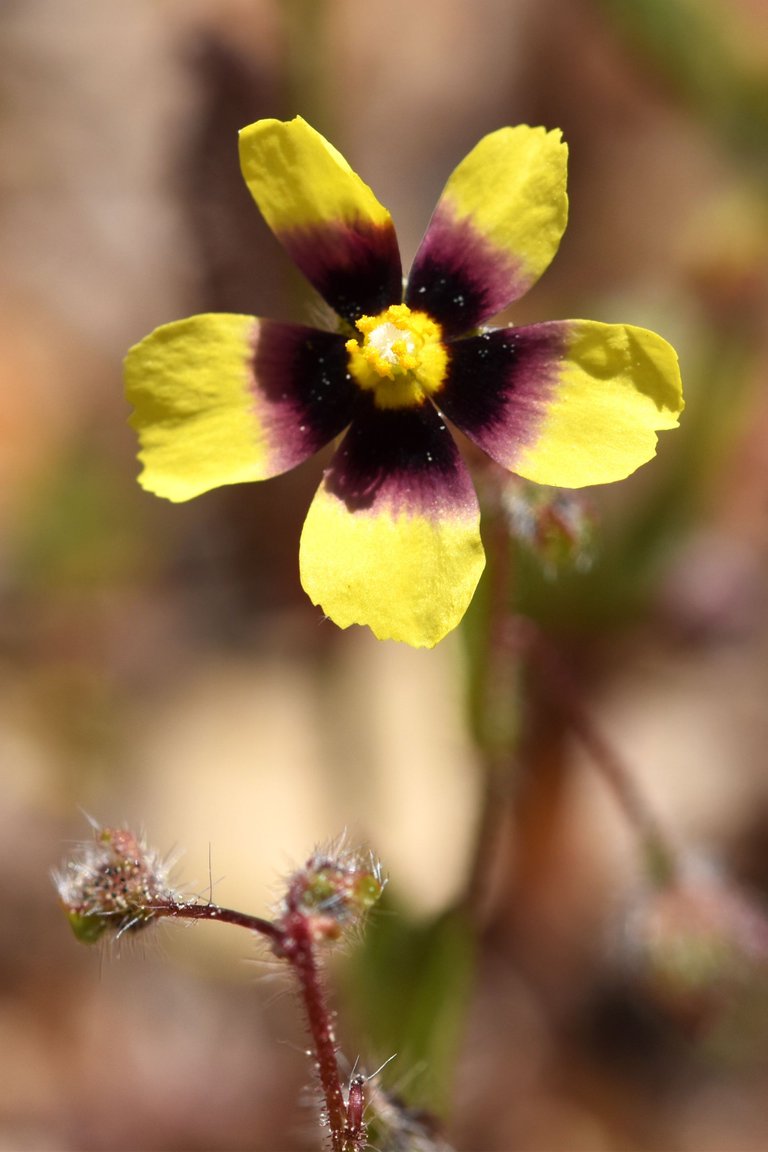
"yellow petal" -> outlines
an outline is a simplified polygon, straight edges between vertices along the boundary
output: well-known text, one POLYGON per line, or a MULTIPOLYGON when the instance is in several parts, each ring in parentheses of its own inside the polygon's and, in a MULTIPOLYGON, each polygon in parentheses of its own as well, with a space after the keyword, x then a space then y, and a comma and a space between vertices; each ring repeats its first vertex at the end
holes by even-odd
POLYGON ((372 399, 361 398, 351 425, 334 456, 310 508, 302 534, 300 553, 301 582, 308 594, 342 628, 354 624, 368 625, 378 638, 400 640, 415 646, 433 646, 458 624, 471 599, 485 563, 479 532, 480 511, 473 486, 454 439, 430 402, 411 408, 379 408, 372 399))
POLYGON ((566 192, 567 150, 559 131, 521 126, 501 129, 483 138, 449 177, 419 251, 409 279, 407 303, 427 311, 453 334, 471 329, 518 298, 538 279, 554 257, 567 222, 568 205, 566 192))
POLYGON ((299 116, 288 122, 271 119, 260 120, 241 130, 239 140, 241 169, 249 189, 270 227, 277 232, 314 225, 328 221, 364 219, 375 225, 388 225, 391 221, 389 214, 336 148, 299 116))
POLYGON ((248 187, 268 224, 298 266, 333 308, 352 322, 362 314, 375 314, 402 297, 402 279, 399 252, 391 217, 362 179, 354 172, 341 154, 300 116, 291 121, 261 120, 241 130, 239 140, 241 169, 248 187))
POLYGON ((184 501, 219 485, 264 479, 284 472, 310 456, 348 424, 356 391, 347 374, 347 355, 341 335, 241 315, 207 314, 165 325, 130 350, 125 361, 126 392, 135 409, 130 422, 139 435, 144 470, 139 480, 146 489, 173 501, 184 501))
POLYGON ((532 334, 562 335, 561 360, 536 404, 538 417, 528 442, 514 461, 513 471, 535 482, 573 488, 623 479, 656 454, 657 432, 675 427, 683 407, 682 386, 676 352, 664 339, 652 331, 628 325, 580 321, 567 321, 516 330, 524 341, 532 334))
POLYGON ((130 424, 138 432, 142 448, 139 457, 145 466, 139 482, 148 490, 174 501, 184 501, 221 484, 256 479, 263 463, 256 427, 248 415, 252 405, 249 368, 257 327, 255 318, 238 315, 202 315, 163 326, 129 350, 125 360, 126 396, 135 409, 130 424))

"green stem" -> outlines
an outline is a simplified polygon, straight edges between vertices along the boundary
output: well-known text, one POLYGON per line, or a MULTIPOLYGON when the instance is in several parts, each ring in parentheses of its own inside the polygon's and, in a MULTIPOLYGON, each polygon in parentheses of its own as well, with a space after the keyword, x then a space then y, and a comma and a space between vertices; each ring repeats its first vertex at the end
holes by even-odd
POLYGON ((484 511, 486 558, 486 609, 480 652, 474 662, 476 709, 475 735, 480 756, 483 786, 480 812, 470 872, 465 892, 466 906, 472 916, 482 918, 488 899, 488 878, 498 847, 507 813, 514 761, 519 737, 519 722, 517 702, 520 647, 515 632, 512 608, 512 571, 509 535, 499 498, 499 489, 495 473, 490 473, 484 486, 487 506, 484 511))

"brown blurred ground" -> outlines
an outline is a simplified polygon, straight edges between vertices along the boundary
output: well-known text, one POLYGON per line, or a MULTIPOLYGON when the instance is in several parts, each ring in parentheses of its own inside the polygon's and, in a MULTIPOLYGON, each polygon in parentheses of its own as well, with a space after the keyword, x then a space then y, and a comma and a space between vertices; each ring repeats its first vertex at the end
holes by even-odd
MULTIPOLYGON (((683 459, 690 482, 683 528, 659 561, 651 611, 576 645, 592 709, 642 779, 656 808, 677 835, 704 841, 757 890, 768 891, 765 560, 768 537, 765 170, 609 18, 612 6, 578 0, 392 0, 385 4, 259 0, 23 0, 0 8, 0 856, 4 913, 0 948, 0 1149, 267 1149, 314 1146, 311 1119, 296 1104, 307 1074, 294 1002, 275 970, 229 929, 169 932, 111 962, 76 946, 56 905, 48 871, 86 827, 77 806, 105 823, 141 822, 159 848, 185 848, 180 874, 205 892, 210 852, 218 900, 261 912, 288 864, 345 827, 380 851, 398 897, 416 912, 438 911, 461 889, 478 794, 461 701, 461 646, 454 637, 430 655, 338 632, 309 606, 298 584, 296 550, 303 514, 320 475, 316 462, 269 485, 213 493, 188 506, 168 507, 139 491, 119 372, 123 351, 157 324, 206 308, 306 317, 314 305, 259 219, 237 172, 236 129, 258 117, 303 115, 331 137, 393 213, 408 263, 446 174, 483 132, 518 121, 561 126, 571 147, 571 223, 555 265, 514 312, 520 322, 578 314, 654 326, 681 348, 692 429, 666 441, 655 469, 597 499, 609 522, 620 521, 683 459), (722 419, 705 403, 715 385, 724 397, 722 419)), ((636 876, 630 837, 579 752, 566 741, 567 782, 555 853, 548 855, 524 929, 503 923, 484 952, 458 1073, 452 1134, 458 1147, 580 1152, 623 1149, 755 1152, 768 1145, 765 1054, 711 1056, 631 996, 614 955, 623 904, 636 876)), ((766 78, 768 26, 760 3, 730 5, 721 33, 749 74, 766 78)), ((351 1059, 366 1041, 347 1035, 351 1059)))

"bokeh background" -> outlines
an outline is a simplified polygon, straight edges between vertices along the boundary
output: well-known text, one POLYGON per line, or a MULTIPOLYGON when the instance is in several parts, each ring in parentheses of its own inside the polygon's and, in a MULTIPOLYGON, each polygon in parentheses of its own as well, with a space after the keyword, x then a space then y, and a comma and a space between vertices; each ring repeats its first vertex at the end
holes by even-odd
MULTIPOLYGON (((334 141, 394 215, 407 268, 447 174, 483 133, 510 122, 561 126, 570 146, 571 224, 553 267, 508 318, 522 323, 576 315, 653 326, 679 348, 689 404, 681 432, 664 437, 657 461, 630 482, 591 496, 600 541, 593 567, 550 576, 521 561, 520 599, 567 648, 592 714, 630 765, 668 829, 760 899, 768 893, 767 632, 768 468, 768 12, 762 0, 4 0, 0 8, 0 932, 0 1147, 4 1149, 297 1149, 317 1146, 297 1006, 278 968, 233 928, 170 929, 113 956, 78 947, 57 905, 49 871, 89 830, 86 819, 143 826, 157 848, 183 851, 177 873, 190 889, 257 913, 269 907, 282 872, 341 829, 377 848, 391 879, 384 924, 433 925, 462 889, 477 821, 479 782, 464 706, 464 650, 456 635, 428 654, 334 629, 306 600, 297 581, 297 537, 321 468, 317 461, 271 483, 216 492, 172 507, 141 492, 120 382, 124 350, 158 324, 204 309, 310 319, 317 302, 262 223, 237 170, 236 129, 260 117, 302 115, 334 141)), ((427 951, 395 937, 362 964, 352 948, 336 969, 343 1050, 369 1067, 409 1047, 409 1029, 430 1033, 432 1058, 394 1060, 388 1080, 415 1104, 435 1102, 429 1078, 456 1047, 455 1075, 439 1068, 450 1139, 458 1148, 567 1152, 755 1152, 768 1146, 768 1002, 754 999, 750 1029, 695 1034, 647 990, 627 939, 627 916, 639 899, 637 846, 585 755, 548 714, 534 711, 519 769, 521 801, 460 1013, 449 1003, 427 951), (378 979, 390 1030, 375 1024, 378 979), (419 989, 421 1013, 405 1009, 408 989, 419 989)))

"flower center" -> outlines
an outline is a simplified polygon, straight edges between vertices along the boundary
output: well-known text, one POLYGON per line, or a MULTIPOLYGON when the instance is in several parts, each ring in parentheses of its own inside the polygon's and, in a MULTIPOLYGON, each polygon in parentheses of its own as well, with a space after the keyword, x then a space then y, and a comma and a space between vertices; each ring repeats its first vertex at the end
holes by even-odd
POLYGON ((376 406, 382 408, 404 408, 417 406, 441 388, 445 379, 448 357, 441 339, 442 333, 440 326, 423 312, 413 311, 405 304, 395 304, 376 316, 362 316, 355 324, 362 337, 346 341, 350 372, 360 388, 372 392, 376 406))

